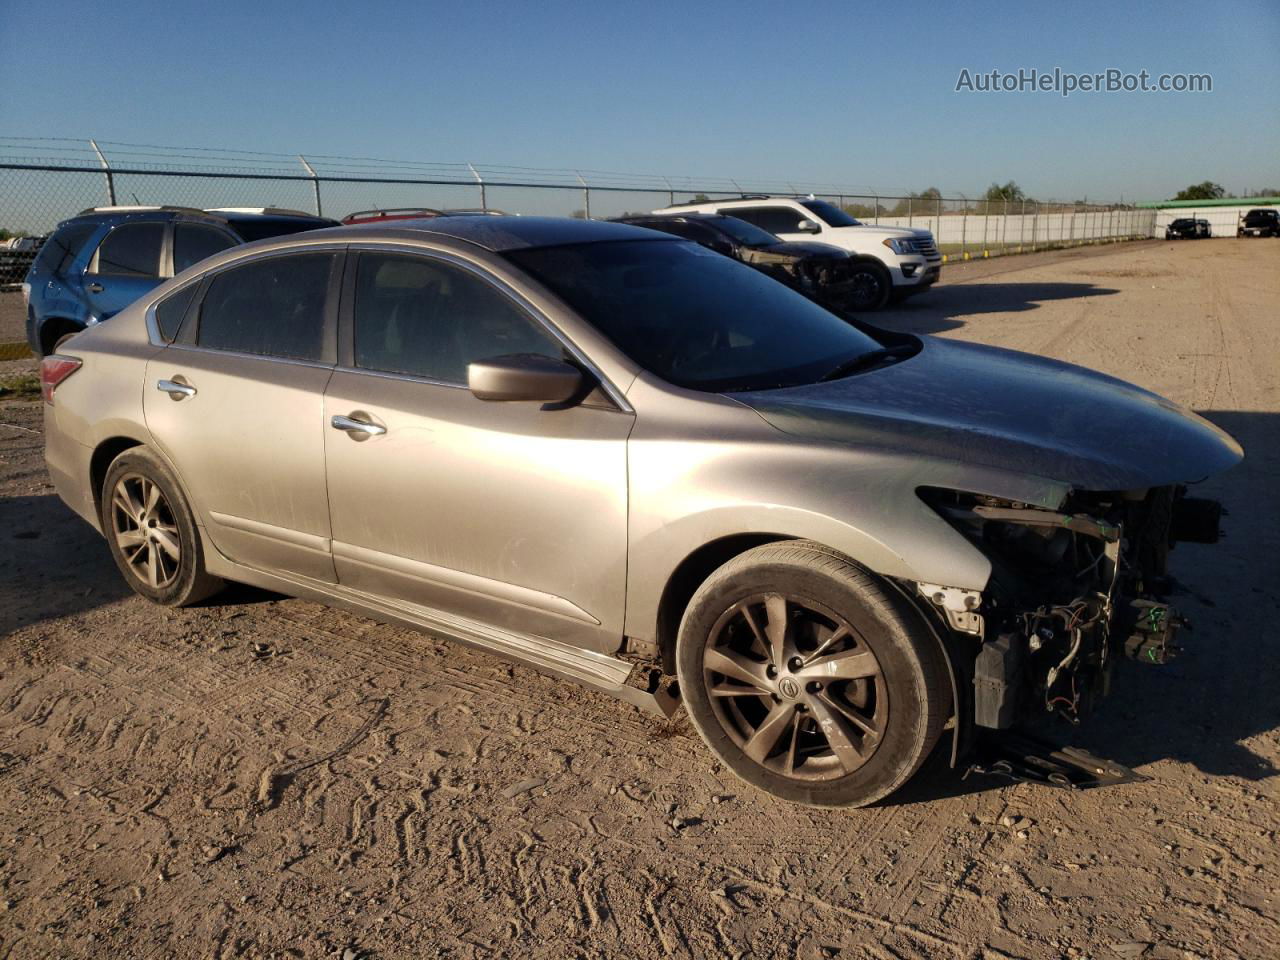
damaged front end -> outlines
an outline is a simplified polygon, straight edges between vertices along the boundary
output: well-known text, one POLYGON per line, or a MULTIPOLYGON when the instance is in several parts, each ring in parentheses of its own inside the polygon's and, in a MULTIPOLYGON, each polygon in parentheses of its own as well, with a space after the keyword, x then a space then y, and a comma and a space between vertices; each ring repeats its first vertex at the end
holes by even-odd
POLYGON ((838 248, 820 252, 812 249, 815 245, 791 243, 772 248, 760 248, 748 249, 743 252, 743 261, 826 307, 841 310, 847 307, 854 290, 854 277, 849 256, 838 248), (803 251, 794 248, 807 246, 803 251))
POLYGON ((1144 664, 1164 664, 1177 654, 1179 635, 1191 626, 1167 601, 1173 583, 1168 574, 1168 553, 1178 541, 1217 542, 1221 507, 1214 501, 1187 497, 1184 486, 1166 486, 1121 492, 1073 492, 1057 510, 934 488, 919 491, 932 508, 985 553, 992 565, 992 576, 984 592, 957 590, 934 584, 916 584, 917 591, 973 655, 956 657, 967 689, 957 706, 967 714, 973 769, 1060 786, 1086 786, 1134 779, 1132 772, 1081 752, 1041 745, 1027 733, 1049 716, 1078 725, 1109 692, 1115 663, 1123 657, 1144 664))

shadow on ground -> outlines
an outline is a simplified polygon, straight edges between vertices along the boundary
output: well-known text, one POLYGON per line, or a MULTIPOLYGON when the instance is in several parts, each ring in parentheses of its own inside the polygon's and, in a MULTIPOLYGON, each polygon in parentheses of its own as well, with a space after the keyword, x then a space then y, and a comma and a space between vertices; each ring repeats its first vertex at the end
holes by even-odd
POLYGON ((114 565, 106 541, 53 494, 0 498, 0 637, 30 623, 78 614, 120 599, 130 594, 114 565))
POLYGON ((965 317, 988 313, 1020 312, 1037 309, 1042 302, 1113 295, 1119 290, 1086 283, 966 283, 940 285, 883 311, 863 318, 877 326, 897 332, 931 334, 956 329, 963 326, 965 317))

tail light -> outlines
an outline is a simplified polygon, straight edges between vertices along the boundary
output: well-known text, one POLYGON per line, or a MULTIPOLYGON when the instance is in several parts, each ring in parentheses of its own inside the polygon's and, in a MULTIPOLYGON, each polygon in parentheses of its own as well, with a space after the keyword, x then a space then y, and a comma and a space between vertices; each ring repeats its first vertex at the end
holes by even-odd
POLYGON ((40 365, 40 377, 42 397, 46 403, 52 404, 54 391, 58 386, 82 366, 82 360, 75 358, 53 354, 43 358, 40 365))

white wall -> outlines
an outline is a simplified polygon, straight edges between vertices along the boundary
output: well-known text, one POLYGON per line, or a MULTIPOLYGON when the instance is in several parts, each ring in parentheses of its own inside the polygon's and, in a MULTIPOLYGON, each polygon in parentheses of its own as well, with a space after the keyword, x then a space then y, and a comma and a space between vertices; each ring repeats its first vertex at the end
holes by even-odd
POLYGON ((1155 210, 1082 210, 1077 212, 1012 213, 1008 216, 952 213, 925 216, 864 218, 863 222, 882 225, 923 228, 931 230, 938 244, 964 244, 965 250, 980 256, 983 249, 995 252, 1012 247, 1068 244, 1115 237, 1152 236, 1155 210))

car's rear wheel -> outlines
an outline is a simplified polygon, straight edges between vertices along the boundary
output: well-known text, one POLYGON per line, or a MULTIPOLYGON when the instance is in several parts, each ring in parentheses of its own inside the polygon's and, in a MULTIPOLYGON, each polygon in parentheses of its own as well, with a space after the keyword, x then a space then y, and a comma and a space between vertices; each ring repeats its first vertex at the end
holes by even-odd
POLYGON ((883 308, 888 301, 892 288, 892 283, 888 272, 880 264, 869 261, 858 261, 851 265, 848 292, 848 309, 855 312, 870 312, 883 308))
POLYGON ((194 603, 215 593, 224 583, 205 571, 201 544, 194 518, 177 482, 162 460, 144 447, 134 447, 121 454, 107 470, 101 496, 101 522, 115 562, 133 591, 161 605, 180 606, 194 603))
POLYGON ((945 663, 910 611, 868 573, 827 548, 802 540, 755 547, 721 567, 697 590, 683 618, 677 643, 678 680, 692 724, 718 757, 743 780, 785 800, 818 806, 860 806, 880 800, 904 785, 918 769, 938 740, 950 708, 945 663))

